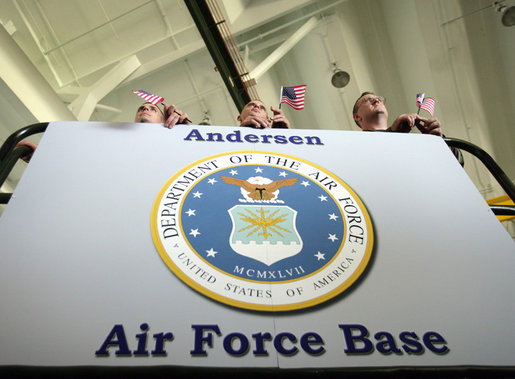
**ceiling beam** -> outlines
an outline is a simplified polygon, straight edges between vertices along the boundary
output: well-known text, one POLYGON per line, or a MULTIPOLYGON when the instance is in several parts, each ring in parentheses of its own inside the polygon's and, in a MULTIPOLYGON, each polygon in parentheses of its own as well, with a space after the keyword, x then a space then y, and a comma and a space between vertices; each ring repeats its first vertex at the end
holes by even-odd
POLYGON ((71 43, 88 35, 105 26, 110 25, 114 22, 125 17, 129 14, 153 2, 155 0, 149 0, 144 3, 139 5, 138 6, 127 11, 113 18, 109 19, 105 22, 85 32, 73 37, 66 41, 43 52, 43 54, 47 55, 54 51, 62 48, 71 43))
POLYGON ((61 87, 62 85, 62 81, 59 76, 50 59, 47 55, 43 53, 44 49, 41 45, 40 39, 41 37, 35 32, 30 23, 26 17, 24 12, 20 8, 19 4, 15 1, 12 1, 29 32, 34 42, 38 48, 54 77, 56 81, 58 86, 61 87))
POLYGON ((75 120, 75 116, 73 115, 32 63, 4 28, 0 26, 0 61, 0 76, 5 83, 33 115, 38 121, 42 122, 64 120, 75 120))
POLYGON ((186 46, 174 51, 168 52, 154 59, 147 61, 141 65, 141 67, 123 81, 120 85, 125 85, 135 80, 145 76, 168 65, 188 57, 193 54, 203 49, 205 46, 204 42, 200 39, 191 43, 186 46))
POLYGON ((296 31, 253 70, 250 72, 249 76, 256 81, 265 73, 276 63, 285 55, 303 38, 310 32, 317 27, 320 21, 317 17, 312 17, 302 26, 296 31))
POLYGON ((108 72, 92 86, 88 87, 87 91, 82 94, 70 104, 70 108, 79 121, 88 121, 98 102, 110 92, 135 70, 140 67, 141 63, 136 56, 132 56, 118 64, 108 72))
POLYGON ((188 0, 184 1, 208 49, 237 108, 240 112, 243 108, 250 100, 242 80, 226 46, 208 6, 206 1, 188 0))
MULTIPOLYGON (((142 66, 136 71, 121 84, 124 85, 131 81, 146 75, 151 72, 189 56, 203 49, 205 45, 201 39, 199 39, 175 50, 164 53, 158 57, 150 60, 144 60, 140 57, 146 57, 153 54, 148 52, 154 50, 159 43, 160 43, 176 36, 196 27, 193 23, 179 30, 176 30, 172 36, 168 34, 158 39, 153 41, 142 47, 135 49, 122 58, 127 58, 133 55, 139 56, 142 60, 142 66)), ((92 67, 89 71, 80 73, 74 80, 63 83, 63 88, 77 81, 99 72, 120 61, 121 57, 117 57, 109 61, 101 62, 99 66, 92 67)))

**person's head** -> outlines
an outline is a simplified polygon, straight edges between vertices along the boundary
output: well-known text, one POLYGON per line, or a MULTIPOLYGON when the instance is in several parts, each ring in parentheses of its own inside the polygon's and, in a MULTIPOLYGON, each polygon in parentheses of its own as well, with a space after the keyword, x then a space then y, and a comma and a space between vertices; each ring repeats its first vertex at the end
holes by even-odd
POLYGON ((149 102, 144 102, 138 109, 135 117, 134 122, 143 123, 163 123, 163 112, 158 106, 153 104, 149 102))
POLYGON ((381 128, 386 129, 387 125, 388 113, 385 103, 384 98, 371 92, 363 92, 356 101, 353 108, 353 119, 358 126, 364 130, 378 129, 378 125, 381 124, 381 128))
POLYGON ((261 100, 252 100, 244 106, 244 107, 237 119, 240 123, 244 120, 250 115, 257 116, 264 118, 264 119, 268 119, 268 113, 266 108, 264 104, 261 100))

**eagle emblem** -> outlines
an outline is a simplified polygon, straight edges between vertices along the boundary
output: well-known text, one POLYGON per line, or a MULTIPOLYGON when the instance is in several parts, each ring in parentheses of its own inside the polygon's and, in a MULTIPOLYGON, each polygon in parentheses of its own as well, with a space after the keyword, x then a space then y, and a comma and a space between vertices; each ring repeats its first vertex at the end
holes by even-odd
POLYGON ((285 205, 272 205, 285 202, 278 198, 280 188, 295 185, 298 179, 294 178, 275 180, 266 177, 258 176, 250 177, 246 180, 228 176, 220 176, 225 183, 240 187, 242 197, 239 201, 246 204, 235 205, 228 211, 233 223, 233 227, 229 241, 232 249, 240 255, 253 259, 269 266, 284 259, 294 256, 302 250, 303 242, 295 226, 296 222, 297 211, 285 205), (268 203, 258 205, 254 203, 268 203))
POLYGON ((293 178, 271 181, 270 179, 261 177, 252 177, 247 180, 224 176, 221 177, 225 183, 236 185, 240 187, 242 194, 248 201, 272 201, 277 198, 279 192, 279 188, 293 185, 297 182, 297 178, 293 178))

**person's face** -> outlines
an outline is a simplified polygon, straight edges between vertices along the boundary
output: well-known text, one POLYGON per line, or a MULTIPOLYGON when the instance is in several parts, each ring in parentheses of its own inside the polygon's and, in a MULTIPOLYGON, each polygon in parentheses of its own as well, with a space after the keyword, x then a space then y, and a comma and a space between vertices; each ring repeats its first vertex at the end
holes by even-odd
POLYGON ((156 105, 149 103, 143 103, 138 109, 135 118, 134 122, 149 123, 162 123, 163 119, 162 114, 160 110, 156 105))
POLYGON ((388 116, 388 112, 383 98, 374 94, 366 94, 359 99, 357 103, 358 106, 356 115, 354 113, 354 119, 360 123, 366 122, 370 120, 375 119, 380 115, 384 115, 387 120, 388 116))
POLYGON ((249 116, 257 116, 267 120, 268 116, 267 111, 265 106, 264 103, 258 100, 253 100, 246 104, 241 113, 238 117, 238 121, 242 121, 249 116))

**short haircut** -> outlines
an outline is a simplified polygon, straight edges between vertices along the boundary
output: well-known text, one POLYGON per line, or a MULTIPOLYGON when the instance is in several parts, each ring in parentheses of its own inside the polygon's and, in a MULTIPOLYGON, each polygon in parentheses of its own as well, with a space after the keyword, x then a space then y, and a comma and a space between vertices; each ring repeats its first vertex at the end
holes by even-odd
MULTIPOLYGON (((371 92, 363 92, 357 99, 354 104, 353 109, 353 115, 357 113, 359 107, 358 104, 359 99, 360 99, 364 96, 370 94, 375 95, 375 93, 371 92)), ((361 128, 362 128, 360 124, 355 120, 354 120, 357 125, 361 128)))
POLYGON ((151 104, 157 107, 157 108, 163 116, 164 114, 162 109, 161 111, 161 108, 155 104, 151 102, 147 102, 149 101, 145 102, 141 105, 140 104, 140 108, 141 106, 147 104, 151 104))
MULTIPOLYGON (((265 104, 261 99, 257 98, 258 99, 252 99, 243 106, 245 107, 249 104, 257 101, 261 102, 265 108, 265 111, 268 117, 268 111, 265 104)), ((241 115, 241 112, 240 113, 241 115)))

